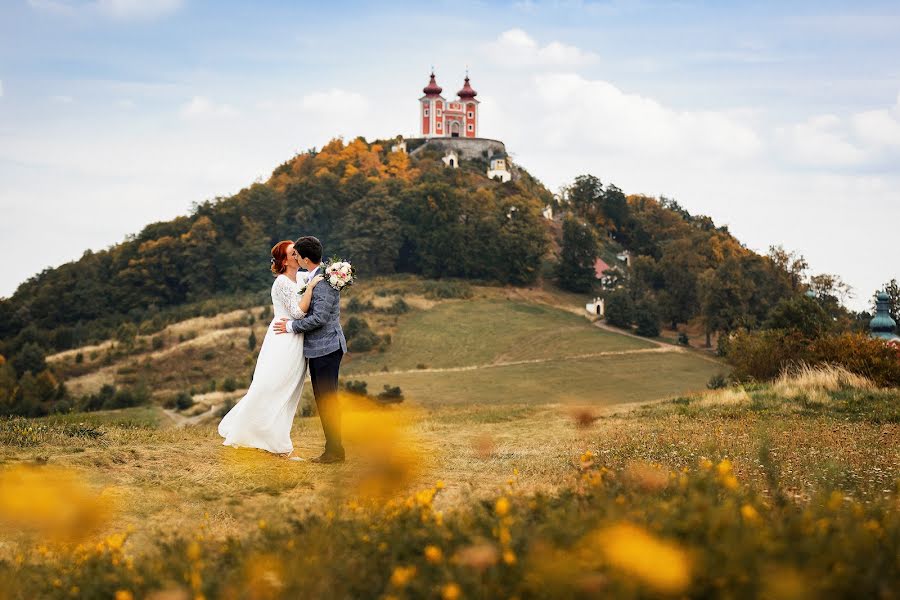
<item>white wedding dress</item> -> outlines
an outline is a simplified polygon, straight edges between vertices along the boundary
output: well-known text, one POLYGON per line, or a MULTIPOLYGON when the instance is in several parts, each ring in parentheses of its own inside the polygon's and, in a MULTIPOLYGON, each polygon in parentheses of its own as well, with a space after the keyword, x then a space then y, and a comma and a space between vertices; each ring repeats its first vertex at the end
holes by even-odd
MULTIPOLYGON (((225 415, 218 427, 219 434, 224 438, 223 444, 228 446, 258 448, 274 453, 289 453, 293 448, 290 433, 306 376, 307 364, 303 352, 303 335, 294 333, 276 334, 270 324, 260 350, 251 384, 245 396, 225 415)), ((274 310, 274 322, 282 318, 297 319, 304 316, 299 307, 299 290, 306 280, 303 273, 298 273, 298 283, 294 282, 284 274, 278 276, 272 286, 271 294, 274 310)))

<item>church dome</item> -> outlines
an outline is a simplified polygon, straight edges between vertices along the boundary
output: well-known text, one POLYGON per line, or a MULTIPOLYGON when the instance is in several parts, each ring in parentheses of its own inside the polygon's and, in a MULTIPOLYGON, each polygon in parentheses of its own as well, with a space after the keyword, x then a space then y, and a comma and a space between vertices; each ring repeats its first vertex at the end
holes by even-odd
POLYGON ((427 86, 423 88, 423 92, 427 95, 441 95, 442 89, 436 82, 435 78, 435 74, 432 72, 430 76, 430 80, 427 86))
POLYGON ((476 97, 477 93, 470 85, 470 81, 468 75, 465 78, 463 88, 458 92, 458 96, 463 99, 470 99, 476 97))

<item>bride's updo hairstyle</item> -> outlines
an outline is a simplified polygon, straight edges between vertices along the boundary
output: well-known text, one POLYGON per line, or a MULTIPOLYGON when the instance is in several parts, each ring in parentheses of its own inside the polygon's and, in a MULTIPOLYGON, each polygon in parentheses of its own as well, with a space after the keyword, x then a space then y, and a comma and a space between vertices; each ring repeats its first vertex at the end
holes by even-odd
POLYGON ((284 240, 279 242, 272 248, 271 253, 272 257, 271 264, 271 271, 276 276, 285 272, 286 268, 287 252, 287 248, 294 243, 290 240, 284 240))

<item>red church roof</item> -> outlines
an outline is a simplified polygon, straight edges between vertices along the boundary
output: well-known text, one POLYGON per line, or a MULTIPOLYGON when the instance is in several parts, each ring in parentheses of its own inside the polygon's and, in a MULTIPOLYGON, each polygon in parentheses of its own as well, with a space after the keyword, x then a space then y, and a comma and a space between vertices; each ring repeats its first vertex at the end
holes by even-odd
POLYGON ((435 74, 432 72, 430 76, 430 81, 428 85, 424 89, 423 87, 423 92, 427 95, 438 95, 442 93, 442 89, 436 82, 435 78, 435 74))
POLYGON ((470 85, 470 81, 468 75, 465 78, 463 88, 458 92, 458 96, 464 99, 469 98, 473 98, 478 94, 470 85))

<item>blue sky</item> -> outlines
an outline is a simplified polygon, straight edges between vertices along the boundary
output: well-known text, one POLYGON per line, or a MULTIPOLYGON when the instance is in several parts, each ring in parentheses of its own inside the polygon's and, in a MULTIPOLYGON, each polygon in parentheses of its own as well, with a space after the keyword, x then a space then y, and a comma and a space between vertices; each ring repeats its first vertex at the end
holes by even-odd
POLYGON ((447 96, 459 88, 467 65, 482 104, 481 135, 505 140, 513 158, 554 189, 589 171, 631 193, 665 194, 729 227, 747 246, 761 251, 780 243, 807 256, 815 271, 840 273, 857 291, 850 305, 863 308, 877 285, 900 274, 896 236, 900 215, 900 10, 897 2, 539 2, 252 2, 181 0, 9 0, 0 5, 0 254, 0 295, 8 295, 31 274, 117 242, 149 222, 187 213, 192 202, 234 193, 294 154, 339 135, 377 137, 415 133, 417 101, 432 64, 447 96))

